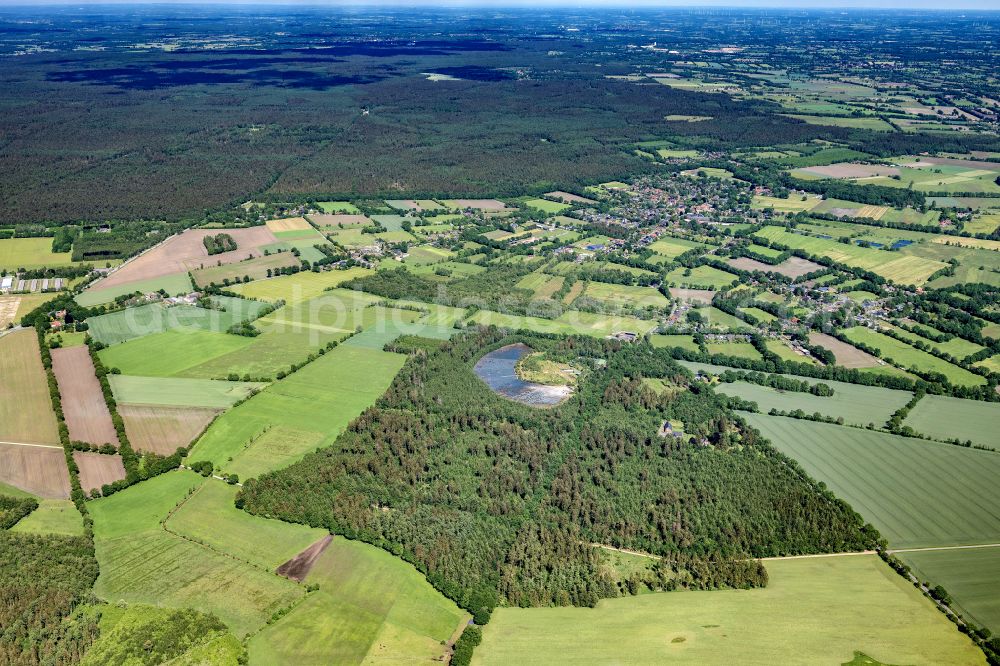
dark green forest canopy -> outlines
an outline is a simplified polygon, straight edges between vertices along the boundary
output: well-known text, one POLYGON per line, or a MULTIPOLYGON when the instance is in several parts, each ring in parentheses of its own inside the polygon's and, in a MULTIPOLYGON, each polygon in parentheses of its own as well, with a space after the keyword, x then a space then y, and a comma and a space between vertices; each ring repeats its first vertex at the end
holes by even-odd
MULTIPOLYGON (((793 464, 736 419, 720 396, 694 381, 668 355, 645 344, 526 334, 511 335, 497 329, 477 328, 438 348, 410 341, 411 356, 385 395, 350 426, 331 447, 312 454, 289 468, 246 483, 238 501, 249 512, 322 527, 379 545, 415 563, 435 586, 477 614, 499 602, 518 605, 561 603, 588 604, 617 592, 600 567, 592 542, 656 553, 714 560, 864 549, 873 537, 850 508, 818 488, 793 464), (471 370, 482 353, 516 341, 585 369, 578 393, 554 409, 536 409, 495 395, 471 370), (663 377, 687 389, 670 398, 646 390, 640 377, 663 377), (665 419, 682 420, 688 438, 659 437, 658 432, 665 419)), ((712 585, 747 585, 748 581, 735 574, 715 578, 712 585)))
POLYGON ((98 565, 90 536, 68 536, 21 534, 0 529, 0 664, 76 663, 98 632, 95 616, 85 616, 69 619, 75 608, 90 597, 92 587, 98 575, 98 565))
MULTIPOLYGON (((398 11, 388 20, 377 11, 344 13, 336 8, 188 10, 162 6, 109 12, 50 7, 44 19, 16 7, 0 12, 0 174, 0 223, 184 219, 256 198, 280 201, 308 196, 509 196, 589 184, 636 175, 659 167, 634 152, 636 142, 663 139, 709 151, 827 139, 882 156, 932 150, 996 149, 997 137, 919 135, 807 124, 772 102, 670 88, 634 73, 665 71, 685 57, 636 47, 660 39, 666 25, 676 46, 701 53, 711 44, 744 44, 769 58, 769 65, 814 75, 838 67, 826 50, 813 61, 812 45, 839 29, 845 36, 837 44, 845 59, 879 50, 887 60, 915 57, 909 39, 921 36, 922 52, 961 61, 964 73, 988 69, 970 36, 995 34, 994 22, 984 17, 888 17, 897 38, 873 42, 869 30, 833 13, 798 14, 793 20, 757 21, 753 13, 708 15, 696 11, 638 12, 620 15, 588 10, 516 13, 446 10, 398 11), (703 122, 669 122, 670 115, 704 117, 703 122), (147 30, 145 25, 170 25, 168 34, 147 30), (926 37, 931 28, 943 38, 926 37)), ((732 66, 747 54, 713 54, 712 58, 732 66)))

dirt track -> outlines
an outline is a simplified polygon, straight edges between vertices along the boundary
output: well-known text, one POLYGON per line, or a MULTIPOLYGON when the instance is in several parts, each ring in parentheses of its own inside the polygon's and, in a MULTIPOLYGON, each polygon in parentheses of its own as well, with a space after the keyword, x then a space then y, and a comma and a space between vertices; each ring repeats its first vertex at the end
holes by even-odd
POLYGON ((53 369, 56 376, 62 401, 62 406, 69 433, 70 439, 98 445, 109 443, 117 446, 118 438, 86 345, 51 350, 53 369))

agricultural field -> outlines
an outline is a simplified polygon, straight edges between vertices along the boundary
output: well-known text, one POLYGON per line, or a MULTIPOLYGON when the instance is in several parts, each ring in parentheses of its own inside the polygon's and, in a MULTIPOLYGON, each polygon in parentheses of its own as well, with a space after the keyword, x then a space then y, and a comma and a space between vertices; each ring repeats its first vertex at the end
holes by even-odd
POLYGON ((223 409, 246 397, 251 391, 263 388, 266 384, 261 383, 182 378, 147 377, 124 375, 110 375, 109 379, 116 402, 126 404, 169 407, 195 407, 215 409, 223 409))
POLYGON ((895 555, 908 565, 919 579, 932 581, 937 585, 942 585, 951 596, 954 604, 967 619, 995 631, 1000 627, 1000 545, 981 548, 933 550, 899 552, 895 555))
POLYGON ((644 287, 604 283, 591 281, 587 285, 581 297, 596 300, 608 305, 623 307, 644 308, 650 307, 655 308, 666 308, 671 303, 663 294, 653 287, 644 287))
POLYGON ((117 297, 138 292, 147 293, 163 290, 170 296, 175 296, 190 293, 194 287, 189 275, 185 272, 132 281, 112 286, 104 286, 103 280, 83 292, 75 296, 75 301, 81 305, 89 307, 112 302, 117 297))
POLYGON ((361 542, 335 537, 315 563, 303 582, 319 585, 319 589, 287 615, 252 638, 250 644, 250 664, 302 663, 423 663, 439 659, 446 653, 443 645, 463 627, 470 616, 432 588, 425 578, 410 565, 382 550, 361 542))
POLYGON ((524 206, 538 210, 551 215, 559 214, 571 208, 570 204, 547 200, 547 199, 536 198, 523 201, 524 206))
MULTIPOLYGON (((64 499, 40 499, 38 508, 18 522, 10 531, 18 533, 47 534, 74 536, 82 536, 84 532, 83 518, 72 502, 64 499)), ((0 494, 8 494, 1 491, 0 494)))
MULTIPOLYGON (((207 480, 189 471, 173 471, 89 504, 94 522, 95 542, 101 573, 95 586, 95 593, 107 601, 150 604, 173 608, 189 607, 218 615, 238 638, 262 629, 273 614, 301 600, 306 591, 296 584, 208 546, 192 542, 171 533, 159 523, 193 490, 204 483, 223 483, 215 480, 207 480)), ((292 532, 301 528, 287 526, 292 532)))
POLYGON ((87 319, 91 337, 105 345, 112 345, 148 335, 175 330, 187 331, 198 330, 224 332, 237 323, 254 320, 267 306, 265 302, 229 297, 215 296, 210 298, 217 309, 210 309, 189 305, 165 306, 157 302, 87 319))
POLYGON ((666 274, 665 279, 673 285, 705 289, 722 289, 730 286, 738 280, 737 276, 708 265, 702 265, 691 269, 677 268, 666 274))
POLYGON ((904 422, 919 433, 941 439, 950 439, 957 438, 961 441, 967 441, 986 446, 996 446, 998 442, 997 433, 1000 433, 1000 410, 997 403, 993 403, 934 395, 925 395, 910 412, 904 422))
POLYGON ((757 237, 796 249, 800 249, 815 255, 824 256, 836 262, 874 272, 888 279, 902 284, 921 285, 925 283, 930 275, 946 266, 944 262, 896 253, 886 254, 884 250, 878 250, 840 243, 835 241, 788 232, 778 227, 765 227, 754 234, 757 237))
POLYGON ((34 330, 25 330, 6 334, 0 337, 0 385, 0 441, 48 444, 59 444, 58 428, 49 393, 48 381, 41 359, 37 336, 34 330))
POLYGON ((148 451, 162 455, 171 455, 179 447, 186 447, 201 434, 219 413, 218 409, 198 407, 169 407, 128 404, 118 405, 118 411, 124 422, 127 435, 131 446, 138 451, 148 451))
POLYGON ((283 467, 320 445, 330 443, 347 424, 373 402, 387 387, 403 363, 403 356, 354 345, 341 345, 284 379, 276 382, 249 400, 220 416, 197 442, 191 452, 192 460, 210 460, 223 469, 236 468, 244 462, 253 466, 259 448, 267 447, 267 440, 256 441, 268 429, 280 426, 315 434, 299 439, 297 448, 285 449, 280 456, 274 456, 276 467, 283 467))
POLYGON ((118 437, 87 347, 82 345, 51 350, 52 368, 58 383, 62 406, 70 439, 97 445, 108 443, 117 445, 118 437))
POLYGON ((810 344, 821 346, 833 353, 836 360, 837 365, 847 368, 868 368, 877 366, 881 363, 878 358, 867 353, 832 336, 818 332, 810 332, 809 337, 810 344))
POLYGON ((904 368, 927 372, 937 372, 947 377, 949 381, 957 385, 976 386, 987 383, 985 378, 888 336, 865 327, 859 326, 843 330, 844 335, 851 341, 864 344, 872 348, 880 350, 882 359, 891 359, 893 363, 904 368))
POLYGON ((546 319, 535 317, 504 314, 481 309, 466 321, 470 323, 498 326, 515 330, 524 329, 547 333, 555 333, 567 335, 580 334, 602 337, 618 332, 627 331, 642 335, 656 327, 656 321, 639 319, 635 317, 592 313, 575 310, 567 310, 555 319, 546 319))
POLYGON ((746 342, 728 342, 714 343, 710 342, 706 344, 707 351, 711 354, 718 354, 740 358, 758 360, 762 359, 760 352, 752 345, 746 342))
POLYGON ((208 378, 199 369, 214 359, 238 352, 252 345, 255 339, 219 332, 197 330, 171 330, 138 338, 101 350, 98 354, 105 367, 119 369, 123 374, 154 377, 186 376, 208 378))
POLYGON ((765 347, 784 361, 789 361, 816 365, 819 363, 810 357, 798 353, 784 342, 776 339, 769 339, 765 341, 765 347))
POLYGON ((655 334, 650 336, 650 342, 653 347, 661 348, 680 347, 687 350, 696 352, 700 349, 697 344, 690 335, 669 335, 655 334))
POLYGON ((684 253, 693 249, 707 247, 703 244, 683 239, 666 236, 662 236, 647 247, 657 254, 671 260, 684 253))
POLYGON ((89 493, 106 485, 125 478, 126 472, 121 457, 117 455, 111 455, 89 452, 73 451, 73 457, 79 469, 79 479, 84 492, 89 493))
POLYGON ((535 272, 524 277, 517 285, 518 288, 533 291, 533 298, 537 300, 549 300, 563 285, 565 278, 561 276, 553 276, 543 273, 535 272))
POLYGON ((203 287, 214 283, 221 285, 227 280, 233 281, 242 280, 245 276, 253 280, 263 279, 268 276, 268 271, 293 266, 300 265, 300 260, 290 252, 279 252, 235 263, 209 267, 192 271, 192 275, 196 286, 203 287))
POLYGON ((303 272, 292 275, 256 281, 234 286, 231 290, 248 298, 254 298, 271 302, 283 300, 289 305, 301 302, 323 294, 328 287, 335 287, 350 280, 370 274, 369 270, 355 267, 343 271, 303 272))
POLYGON ((770 560, 765 563, 770 584, 763 589, 657 593, 601 601, 595 608, 502 608, 495 611, 471 663, 482 666, 516 663, 618 663, 625 653, 635 663, 746 663, 749 655, 758 663, 797 663, 807 654, 808 660, 834 664, 848 663, 859 652, 883 664, 980 664, 984 658, 927 599, 873 555, 770 560))
POLYGON ((261 518, 237 509, 235 505, 236 487, 219 481, 210 479, 200 485, 164 522, 164 529, 254 565, 259 568, 273 570, 327 535, 327 531, 261 518))
POLYGON ((41 237, 43 238, 8 238, 0 239, 0 268, 11 270, 22 268, 30 269, 34 268, 68 266, 72 264, 70 252, 52 253, 52 238, 41 237))
POLYGON ((30 445, 0 442, 0 487, 11 486, 25 492, 42 498, 65 499, 69 497, 70 489, 69 475, 63 448, 57 445, 30 445))
POLYGON ((822 201, 818 197, 806 195, 798 195, 793 193, 784 198, 761 195, 755 195, 753 198, 752 207, 758 210, 773 209, 775 212, 791 214, 808 211, 813 209, 822 201))
MULTIPOLYGON (((717 392, 757 402, 761 414, 773 409, 790 412, 800 409, 808 416, 816 413, 833 418, 843 418, 846 424, 864 426, 871 423, 882 427, 895 411, 906 404, 912 396, 910 392, 826 380, 822 382, 835 390, 833 396, 818 396, 808 393, 787 391, 745 382, 721 383, 716 386, 717 392)), ((783 376, 816 384, 817 380, 787 375, 783 376)))
POLYGON ((320 201, 318 204, 324 213, 356 214, 360 212, 355 205, 347 201, 320 201))
POLYGON ((877 528, 893 548, 967 545, 1000 541, 1000 489, 995 482, 1000 470, 1000 457, 995 453, 855 428, 761 414, 746 414, 745 418, 783 453, 795 459, 814 478, 823 482, 877 528))
POLYGON ((234 263, 263 254, 261 247, 279 241, 266 226, 241 229, 226 229, 225 233, 231 236, 236 243, 238 249, 209 256, 203 242, 204 237, 220 233, 217 229, 187 230, 166 240, 140 255, 123 264, 106 277, 95 283, 91 289, 103 291, 120 287, 134 289, 155 278, 162 278, 182 274, 209 266, 234 263))
POLYGON ((6 328, 9 324, 19 322, 25 315, 52 298, 52 294, 44 293, 33 293, 29 294, 0 295, 0 329, 6 328))

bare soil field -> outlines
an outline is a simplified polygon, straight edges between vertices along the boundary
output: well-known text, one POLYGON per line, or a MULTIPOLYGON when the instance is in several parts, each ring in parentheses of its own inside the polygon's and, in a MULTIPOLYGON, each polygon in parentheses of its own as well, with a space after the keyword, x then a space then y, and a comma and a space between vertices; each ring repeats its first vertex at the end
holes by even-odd
POLYGON ((669 290, 672 297, 687 301, 706 304, 710 304, 716 291, 708 290, 693 289, 669 287, 669 290))
POLYGON ((125 263, 106 277, 93 285, 93 289, 102 289, 217 265, 235 263, 263 253, 258 248, 279 241, 266 226, 241 229, 208 229, 188 230, 167 240, 156 247, 125 263), (209 256, 202 239, 206 236, 225 233, 233 237, 238 246, 236 250, 209 256))
POLYGON ((308 221, 302 217, 288 218, 269 220, 266 223, 267 228, 273 232, 296 231, 307 230, 312 228, 308 221))
POLYGON ((206 428, 219 411, 214 409, 163 407, 138 405, 119 405, 118 410, 124 421, 129 441, 136 450, 153 452, 162 455, 172 455, 178 447, 186 447, 206 428))
POLYGON ((8 324, 14 321, 20 304, 20 296, 0 296, 0 328, 6 328, 8 324))
POLYGON ((371 223, 372 221, 364 215, 358 214, 313 214, 308 217, 317 227, 326 228, 331 227, 335 228, 342 224, 346 227, 359 225, 363 226, 371 223))
POLYGON ((726 263, 735 268, 746 271, 777 272, 777 265, 768 264, 752 258, 744 257, 734 258, 728 259, 726 263))
POLYGON ((1000 163, 983 161, 953 158, 931 157, 922 156, 920 159, 921 163, 928 163, 936 165, 964 167, 967 168, 994 171, 1000 171, 1000 163))
POLYGON ((845 163, 822 166, 808 167, 799 170, 805 173, 828 178, 847 179, 899 175, 899 169, 891 166, 845 163))
POLYGON ((64 451, 61 446, 37 446, 12 444, 0 442, 0 481, 44 498, 57 499, 68 499, 70 491, 70 482, 64 451))
POLYGON ((313 544, 295 556, 278 567, 276 571, 277 574, 301 583, 309 573, 318 558, 333 540, 332 534, 327 536, 313 544))
POLYGON ((115 429, 90 357, 86 346, 82 345, 51 350, 53 368, 57 381, 62 401, 62 407, 71 440, 80 441, 98 445, 109 443, 117 445, 118 439, 115 429))
POLYGON ((808 335, 810 344, 822 346, 834 354, 837 364, 847 368, 862 368, 875 367, 879 365, 879 360, 873 356, 832 336, 823 333, 813 332, 808 335))
POLYGON ((506 204, 496 199, 452 199, 443 201, 451 208, 462 209, 473 209, 485 211, 499 211, 507 209, 506 204))
POLYGON ((797 278, 823 268, 823 266, 805 259, 793 256, 774 267, 774 271, 791 278, 797 278))
POLYGON ((6 334, 0 338, 0 441, 28 443, 59 444, 58 428, 49 393, 47 377, 40 356, 37 336, 33 328, 6 334))
POLYGON ((126 474, 121 457, 117 455, 106 455, 98 453, 75 451, 73 457, 79 468, 79 476, 81 485, 84 491, 88 493, 95 488, 99 488, 104 485, 125 478, 126 474))
POLYGON ((553 191, 543 194, 544 197, 561 201, 566 203, 591 204, 595 203, 594 200, 590 199, 564 191, 553 191))

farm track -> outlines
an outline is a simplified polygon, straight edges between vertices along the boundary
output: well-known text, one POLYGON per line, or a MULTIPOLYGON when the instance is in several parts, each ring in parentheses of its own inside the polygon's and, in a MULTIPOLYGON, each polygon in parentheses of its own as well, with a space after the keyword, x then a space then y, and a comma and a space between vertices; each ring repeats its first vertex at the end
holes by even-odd
MULTIPOLYGON (((795 559, 821 558, 866 555, 872 555, 878 552, 874 550, 868 550, 864 551, 858 551, 835 553, 825 553, 787 556, 779 556, 760 558, 753 558, 761 561, 790 560, 795 559)), ((590 543, 591 546, 611 551, 658 560, 662 557, 652 554, 633 550, 617 548, 609 545, 597 543, 590 543)), ((889 551, 892 552, 904 552, 902 551, 889 551)))
POLYGON ((57 444, 29 443, 24 442, 0 441, 0 445, 7 444, 5 445, 24 446, 28 447, 49 448, 53 448, 62 450, 64 446, 57 444))
POLYGON ((916 552, 941 551, 976 549, 1000 547, 1000 543, 991 543, 987 544, 962 545, 950 546, 924 547, 891 550, 886 551, 891 554, 916 552))

